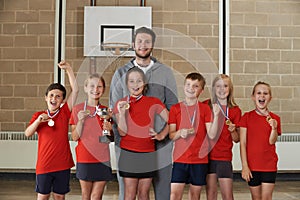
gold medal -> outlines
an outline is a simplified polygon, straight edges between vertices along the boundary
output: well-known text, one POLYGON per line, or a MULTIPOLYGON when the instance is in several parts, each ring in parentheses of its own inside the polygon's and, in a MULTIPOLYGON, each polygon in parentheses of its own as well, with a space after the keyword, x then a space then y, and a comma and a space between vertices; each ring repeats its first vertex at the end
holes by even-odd
POLYGON ((190 128, 189 130, 188 128, 188 134, 194 134, 194 128, 190 128))
POLYGON ((231 123, 230 119, 227 119, 225 123, 227 124, 225 125, 230 125, 232 122, 231 123))
POLYGON ((124 105, 124 106, 127 111, 130 107, 130 104, 128 103, 124 105))
POLYGON ((269 114, 266 118, 266 121, 269 122, 272 118, 269 114))
POLYGON ((86 110, 86 112, 85 110, 86 114, 90 114, 90 110, 86 110))
POLYGON ((54 122, 51 118, 48 122, 48 126, 53 127, 55 123, 54 122))

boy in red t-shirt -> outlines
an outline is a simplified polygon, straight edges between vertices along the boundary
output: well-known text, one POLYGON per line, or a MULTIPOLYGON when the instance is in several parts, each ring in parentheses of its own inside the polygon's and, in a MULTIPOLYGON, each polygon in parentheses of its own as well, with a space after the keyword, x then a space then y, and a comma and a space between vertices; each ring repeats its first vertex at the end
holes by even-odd
POLYGON ((32 117, 28 126, 25 131, 25 135, 28 137, 32 136, 36 131, 38 135, 38 155, 36 167, 36 191, 38 194, 37 199, 42 200, 46 200, 50 198, 50 194, 52 190, 55 199, 64 199, 66 193, 70 192, 69 184, 70 170, 74 165, 71 153, 68 136, 69 118, 70 120, 71 110, 76 100, 78 93, 78 86, 72 69, 68 62, 63 61, 58 64, 58 66, 66 71, 68 76, 72 91, 64 104, 66 96, 66 90, 64 86, 58 83, 54 83, 49 86, 46 91, 45 98, 47 105, 47 110, 36 112, 32 117))
POLYGON ((171 107, 169 115, 169 136, 174 142, 175 140, 173 155, 173 164, 171 184, 171 193, 170 200, 178 199, 182 199, 185 184, 190 184, 189 193, 190 199, 200 199, 201 190, 203 185, 206 185, 206 178, 208 167, 208 138, 214 138, 217 133, 217 122, 219 117, 220 109, 214 105, 214 120, 212 123, 212 117, 210 108, 208 105, 198 101, 198 98, 204 90, 205 84, 205 79, 200 73, 191 73, 186 76, 184 84, 184 91, 185 97, 184 101, 177 103, 171 107))
POLYGON ((240 151, 242 166, 242 178, 245 179, 250 187, 250 191, 253 199, 272 199, 272 194, 275 186, 275 182, 277 171, 277 167, 278 157, 277 157, 275 144, 279 135, 281 134, 280 117, 268 110, 268 106, 272 98, 271 89, 270 85, 264 82, 259 82, 255 84, 252 93, 252 99, 255 104, 255 109, 249 112, 246 112, 242 117, 239 123, 240 131, 240 151))

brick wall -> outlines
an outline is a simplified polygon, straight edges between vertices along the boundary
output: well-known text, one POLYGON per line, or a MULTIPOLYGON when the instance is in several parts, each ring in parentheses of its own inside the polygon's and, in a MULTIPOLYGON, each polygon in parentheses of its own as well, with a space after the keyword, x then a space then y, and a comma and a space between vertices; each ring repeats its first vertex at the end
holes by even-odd
MULTIPOLYGON (((300 110, 300 76, 300 15, 300 2, 289 0, 237 0, 230 2, 230 74, 234 82, 236 101, 245 112, 253 108, 253 103, 250 98, 252 87, 259 79, 271 83, 274 97, 269 109, 280 115, 283 123, 282 127, 284 132, 299 132, 300 110)), ((0 6, 0 131, 23 131, 35 110, 47 108, 43 97, 46 87, 53 81, 54 63, 55 0, 44 1, 40 0, 1 0, 0 6)), ((180 98, 182 98, 182 76, 191 71, 199 70, 206 76, 209 87, 210 81, 218 71, 218 0, 152 0, 146 2, 147 6, 151 6, 153 11, 153 27, 158 27, 175 31, 198 43, 201 48, 197 51, 189 52, 189 58, 200 57, 196 61, 183 59, 181 54, 159 49, 154 50, 154 56, 174 69, 178 80, 180 98), (208 56, 211 61, 205 61, 208 56)), ((72 65, 81 85, 86 74, 82 69, 89 65, 89 59, 83 57, 83 36, 84 6, 90 6, 90 0, 68 0, 67 4, 66 27, 66 58, 72 65)), ((104 0, 97 0, 97 6, 139 6, 140 0, 118 0, 114 1, 104 0)), ((108 86, 112 75, 116 67, 129 60, 125 57, 103 71, 108 86)), ((182 47, 187 44, 187 40, 180 40, 175 44, 182 47)), ((108 104, 108 88, 101 103, 108 104)), ((209 88, 208 86, 202 98, 209 98, 209 88)), ((103 60, 97 58, 98 67, 102 64, 103 60)), ((69 85, 67 80, 66 85, 69 91, 69 85)), ((80 94, 82 100, 85 94, 80 94)))

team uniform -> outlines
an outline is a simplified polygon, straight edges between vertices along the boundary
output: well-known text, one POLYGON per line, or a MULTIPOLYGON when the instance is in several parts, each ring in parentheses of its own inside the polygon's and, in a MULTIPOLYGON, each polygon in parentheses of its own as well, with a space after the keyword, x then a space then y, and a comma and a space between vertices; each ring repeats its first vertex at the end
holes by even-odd
MULTIPOLYGON (((108 143, 100 142, 100 138, 103 136, 102 129, 103 125, 103 121, 96 112, 96 108, 86 105, 85 107, 85 103, 81 103, 73 107, 70 123, 72 125, 76 125, 78 122, 78 112, 85 109, 90 111, 90 113, 95 113, 85 118, 83 127, 80 138, 78 139, 78 143, 75 149, 76 153, 76 177, 81 180, 92 181, 108 181, 112 179, 112 172, 110 164, 110 156, 109 145, 108 143)), ((104 108, 108 108, 105 106, 99 104, 99 109, 104 108)))
MULTIPOLYGON (((120 144, 121 150, 120 158, 118 163, 120 176, 124 177, 143 178, 153 177, 157 168, 156 158, 155 151, 155 145, 154 141, 149 134, 149 129, 154 127, 154 123, 155 115, 159 115, 165 108, 164 104, 157 98, 153 97, 142 96, 141 98, 137 100, 133 97, 129 97, 130 107, 128 110, 126 122, 127 124, 127 134, 121 138, 120 144)), ((119 101, 128 101, 127 97, 126 97, 119 100, 116 104, 114 108, 114 113, 118 113, 117 106, 119 101)))
MULTIPOLYGON (((153 61, 153 65, 149 68, 145 74, 147 78, 148 86, 146 96, 152 96, 157 98, 161 100, 168 110, 170 110, 170 108, 173 104, 178 103, 176 81, 171 68, 161 63, 153 57, 151 57, 151 61, 153 61)), ((170 199, 170 184, 172 169, 172 154, 173 144, 167 136, 163 141, 155 141, 156 145, 157 157, 157 176, 153 178, 153 184, 155 196, 156 199, 170 199)), ((110 87, 110 106, 113 107, 118 100, 128 95, 128 90, 125 81, 126 74, 129 69, 137 65, 135 63, 135 58, 134 58, 123 66, 117 69, 112 78, 111 85, 114 87, 110 87)), ((120 140, 121 138, 119 134, 115 123, 115 126, 113 126, 116 155, 118 159, 120 152, 120 140)), ((155 121, 155 131, 159 132, 162 130, 166 123, 158 117, 155 121)), ((122 200, 124 199, 124 189, 123 181, 119 179, 119 199, 122 200)))
MULTIPOLYGON (((49 126, 48 123, 41 123, 36 130, 38 137, 38 154, 36 166, 37 183, 36 188, 36 192, 43 194, 48 194, 51 192, 51 188, 52 180, 49 180, 49 177, 53 177, 54 181, 53 188, 53 192, 60 194, 65 194, 70 191, 69 186, 70 168, 74 167, 68 136, 68 125, 71 113, 66 102, 59 110, 59 112, 51 119, 55 122, 53 126, 49 126)), ((48 111, 41 111, 35 113, 32 117, 29 124, 31 124, 42 114, 48 111)))
POLYGON ((196 185, 205 185, 206 183, 205 179, 207 174, 208 152, 208 145, 206 125, 205 124, 212 121, 212 117, 210 109, 208 105, 198 101, 197 105, 188 106, 183 102, 181 102, 172 106, 169 115, 169 124, 176 124, 176 130, 182 129, 184 128, 189 129, 193 125, 195 132, 193 135, 190 135, 186 138, 180 138, 176 140, 174 144, 173 157, 172 183, 184 183, 196 185), (192 116, 196 116, 191 120, 191 116, 192 116))
MULTIPOLYGON (((251 171, 252 175, 259 173, 272 173, 268 175, 273 176, 273 180, 268 181, 271 182, 275 182, 277 167, 278 157, 276 153, 276 148, 275 144, 269 144, 269 138, 272 128, 267 121, 265 116, 257 114, 255 110, 251 110, 253 111, 247 112, 243 115, 239 123, 239 127, 247 128, 247 135, 246 140, 247 142, 246 149, 248 166, 251 171)), ((281 135, 281 126, 280 117, 270 111, 269 115, 277 121, 277 129, 278 135, 281 135)), ((255 183, 251 183, 251 179, 248 185, 257 184, 255 183)), ((267 177, 268 180, 271 177, 267 177)))
MULTIPOLYGON (((211 150, 209 154, 209 169, 208 173, 216 173, 218 178, 233 178, 232 161, 232 151, 233 143, 231 134, 229 130, 224 119, 224 122, 222 130, 220 134, 215 139, 210 142, 210 146, 211 150)), ((230 108, 228 108, 228 113, 227 113, 230 120, 233 124, 238 124, 240 120, 241 116, 241 110, 238 106, 234 106, 230 108)), ((222 106, 222 110, 226 110, 226 106, 222 106)), ((208 104, 208 101, 203 102, 208 104)))

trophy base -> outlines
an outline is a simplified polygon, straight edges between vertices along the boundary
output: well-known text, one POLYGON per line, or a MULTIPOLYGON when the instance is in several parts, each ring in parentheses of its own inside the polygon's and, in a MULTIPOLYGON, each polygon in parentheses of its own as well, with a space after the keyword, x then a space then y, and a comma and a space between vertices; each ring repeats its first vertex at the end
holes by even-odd
POLYGON ((110 143, 111 142, 109 138, 105 135, 106 136, 100 136, 99 138, 99 142, 104 143, 110 143))

